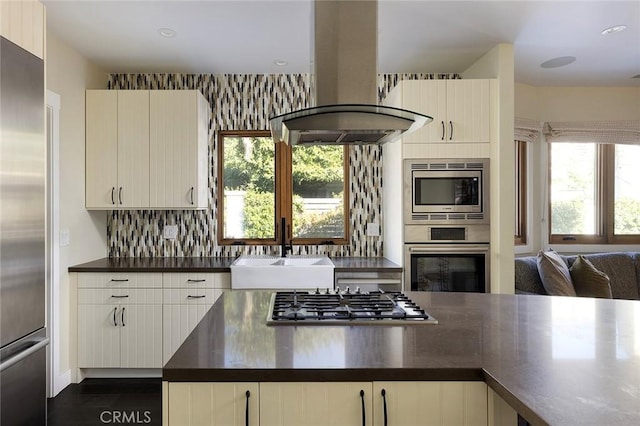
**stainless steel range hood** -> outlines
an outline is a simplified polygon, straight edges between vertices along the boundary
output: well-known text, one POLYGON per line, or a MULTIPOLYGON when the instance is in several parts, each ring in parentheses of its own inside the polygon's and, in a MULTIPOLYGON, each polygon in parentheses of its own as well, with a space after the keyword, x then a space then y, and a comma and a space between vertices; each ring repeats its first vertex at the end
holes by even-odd
POLYGON ((432 120, 429 116, 402 109, 378 105, 377 84, 377 19, 378 5, 376 0, 358 1, 330 0, 316 0, 314 4, 314 35, 313 39, 314 65, 312 88, 316 106, 272 117, 270 123, 272 136, 276 142, 283 141, 292 145, 343 144, 379 144, 391 141, 404 134, 414 131, 432 120))

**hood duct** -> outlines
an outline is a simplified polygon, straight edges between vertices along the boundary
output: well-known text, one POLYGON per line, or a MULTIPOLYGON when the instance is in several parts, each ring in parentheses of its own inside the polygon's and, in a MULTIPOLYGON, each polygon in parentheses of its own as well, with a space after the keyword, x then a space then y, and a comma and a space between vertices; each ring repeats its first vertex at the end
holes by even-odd
POLYGON ((318 0, 314 1, 313 36, 314 67, 312 89, 316 106, 276 116, 270 119, 271 132, 275 142, 282 141, 292 145, 343 144, 379 144, 391 141, 402 135, 413 131, 430 122, 432 118, 422 114, 402 109, 378 105, 377 82, 377 25, 378 5, 376 0, 361 1, 318 0))

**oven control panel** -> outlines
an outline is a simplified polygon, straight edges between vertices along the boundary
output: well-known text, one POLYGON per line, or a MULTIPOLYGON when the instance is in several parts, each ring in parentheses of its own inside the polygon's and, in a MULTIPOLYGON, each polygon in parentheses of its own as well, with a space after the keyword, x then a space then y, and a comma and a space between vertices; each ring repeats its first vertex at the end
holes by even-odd
POLYGON ((450 228, 433 227, 430 229, 431 235, 431 241, 437 241, 444 240, 451 241, 458 240, 462 241, 466 240, 466 230, 464 227, 450 228))
POLYGON ((404 230, 404 243, 441 243, 445 242, 458 243, 488 243, 490 240, 490 225, 446 226, 412 225, 405 225, 404 230))

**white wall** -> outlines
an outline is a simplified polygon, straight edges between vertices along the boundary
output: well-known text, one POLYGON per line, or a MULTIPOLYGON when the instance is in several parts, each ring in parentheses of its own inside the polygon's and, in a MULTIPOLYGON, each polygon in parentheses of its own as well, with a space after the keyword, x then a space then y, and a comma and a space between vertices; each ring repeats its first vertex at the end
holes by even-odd
MULTIPOLYGON (((640 120, 640 87, 537 87, 519 83, 515 83, 515 116, 543 122, 548 121, 629 120, 640 120)), ((546 145, 542 141, 531 145, 529 152, 531 157, 529 165, 531 169, 531 201, 528 213, 532 228, 530 237, 532 241, 530 252, 521 254, 532 254, 548 246, 548 235, 546 217, 547 160, 548 154, 546 145)), ((557 250, 568 253, 628 250, 640 250, 639 246, 629 246, 613 245, 607 246, 563 245, 553 247, 557 250)))
POLYGON ((60 123, 59 169, 60 177, 60 209, 59 214, 61 231, 68 230, 70 235, 70 245, 60 247, 60 305, 61 318, 59 318, 62 333, 60 371, 53 373, 60 375, 69 370, 70 323, 75 307, 72 303, 72 297, 67 270, 69 266, 107 256, 106 227, 106 212, 90 212, 84 209, 84 169, 84 157, 85 131, 84 122, 85 88, 106 88, 106 73, 83 57, 49 32, 47 36, 46 65, 46 88, 61 96, 60 123))

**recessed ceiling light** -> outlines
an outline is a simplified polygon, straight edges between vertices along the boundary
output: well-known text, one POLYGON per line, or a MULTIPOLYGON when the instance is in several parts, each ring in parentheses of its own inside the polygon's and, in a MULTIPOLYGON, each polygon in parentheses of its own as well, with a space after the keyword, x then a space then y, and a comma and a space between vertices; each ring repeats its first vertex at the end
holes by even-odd
POLYGON ((617 25, 605 29, 600 33, 603 35, 607 35, 615 33, 620 32, 626 29, 628 27, 625 25, 617 25))
POLYGON ((288 64, 288 61, 282 59, 278 59, 274 61, 274 64, 278 66, 284 66, 288 64))
POLYGON ((175 31, 169 28, 160 28, 159 30, 158 28, 158 33, 162 36, 167 38, 171 38, 175 37, 176 33, 175 31))
POLYGON ((565 66, 572 63, 576 60, 576 57, 570 56, 561 56, 563 57, 559 57, 548 60, 544 62, 540 65, 542 68, 556 68, 560 67, 565 66))

